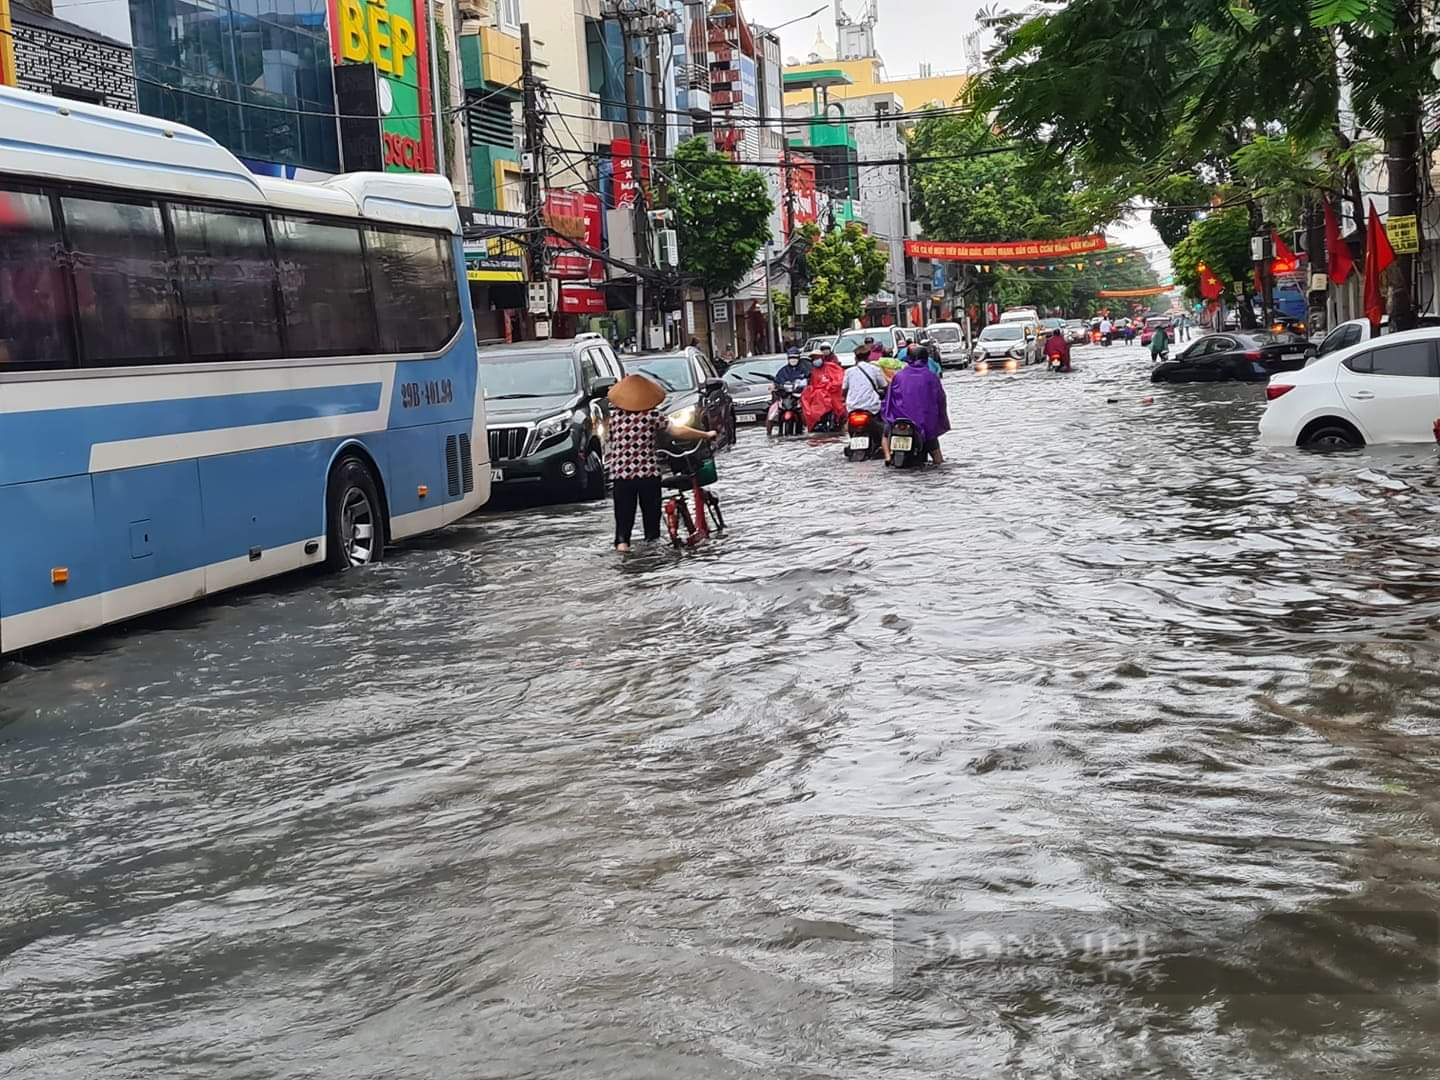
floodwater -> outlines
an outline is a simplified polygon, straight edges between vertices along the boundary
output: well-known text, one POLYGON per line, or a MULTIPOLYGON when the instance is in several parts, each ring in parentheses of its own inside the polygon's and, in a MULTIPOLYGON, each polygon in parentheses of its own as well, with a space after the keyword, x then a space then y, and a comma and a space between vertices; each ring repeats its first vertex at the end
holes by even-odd
POLYGON ((696 552, 610 553, 607 505, 495 509, 346 578, 301 576, 0 666, 0 1075, 9 1078, 734 1078, 1435 1076, 1440 1068, 1435 912, 1440 909, 1440 648, 1440 461, 1433 446, 1318 457, 1255 448, 1256 386, 1150 388, 1140 349, 1083 352, 1076 375, 949 376, 954 426, 943 471, 903 475, 843 460, 835 444, 768 444, 752 430, 720 465, 730 535, 696 552))

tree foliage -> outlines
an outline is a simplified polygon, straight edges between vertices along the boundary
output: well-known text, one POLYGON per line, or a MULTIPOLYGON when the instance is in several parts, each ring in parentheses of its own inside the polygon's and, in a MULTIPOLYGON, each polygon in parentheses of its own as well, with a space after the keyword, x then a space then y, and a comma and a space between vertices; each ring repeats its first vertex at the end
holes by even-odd
POLYGON ((682 273, 689 276, 710 294, 724 294, 735 288, 755 264, 756 257, 769 235, 773 204, 762 174, 738 167, 726 156, 709 149, 702 137, 684 141, 675 151, 672 177, 666 201, 675 212, 682 273))
POLYGON ((1150 263, 1141 255, 1107 256, 1097 266, 1093 259, 1083 263, 1084 269, 1076 269, 1076 264, 1057 264, 1053 267, 1001 269, 996 274, 996 294, 1002 308, 1033 304, 1047 312, 1057 312, 1072 317, 1085 317, 1097 313, 1101 308, 1114 307, 1117 302, 1100 297, 1101 290, 1139 289, 1159 285, 1159 279, 1150 263))
POLYGON ((853 222, 823 235, 814 225, 807 226, 802 234, 807 247, 806 260, 809 277, 809 313, 805 320, 807 333, 827 333, 846 326, 863 314, 865 299, 881 289, 889 263, 888 253, 875 238, 853 222))
POLYGON ((1248 214, 1243 208, 1236 207, 1209 215, 1195 222, 1186 235, 1171 251, 1176 283, 1183 286, 1191 299, 1200 300, 1201 265, 1206 266, 1229 291, 1233 283, 1247 281, 1251 274, 1250 228, 1248 214))
POLYGON ((1064 236, 1074 217, 1074 177, 1064 168, 1032 168, 1023 153, 1005 149, 982 119, 967 116, 945 115, 920 120, 910 138, 910 154, 915 157, 970 154, 964 159, 916 163, 911 171, 915 216, 929 239, 999 242, 1064 236))

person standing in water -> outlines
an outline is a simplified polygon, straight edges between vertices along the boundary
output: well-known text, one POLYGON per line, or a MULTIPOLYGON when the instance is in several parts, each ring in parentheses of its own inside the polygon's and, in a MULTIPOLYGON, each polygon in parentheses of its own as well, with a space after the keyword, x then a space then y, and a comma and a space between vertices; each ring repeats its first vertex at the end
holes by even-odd
POLYGON ((699 441, 715 438, 715 432, 698 430, 669 420, 656 410, 667 394, 657 383, 639 374, 630 374, 609 390, 608 438, 605 449, 605 468, 612 483, 615 524, 614 548, 621 553, 630 551, 637 506, 642 514, 645 540, 658 540, 660 535, 661 501, 661 472, 657 443, 658 436, 664 431, 677 439, 699 441))

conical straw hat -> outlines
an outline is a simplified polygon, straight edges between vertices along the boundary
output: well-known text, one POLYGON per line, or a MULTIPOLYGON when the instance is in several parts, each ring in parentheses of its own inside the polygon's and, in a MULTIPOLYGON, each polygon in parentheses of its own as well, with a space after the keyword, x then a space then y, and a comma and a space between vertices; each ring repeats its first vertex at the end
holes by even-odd
POLYGON ((638 374, 629 374, 622 379, 607 393, 611 403, 622 410, 637 412, 644 412, 655 408, 666 398, 666 393, 657 383, 646 377, 638 374))

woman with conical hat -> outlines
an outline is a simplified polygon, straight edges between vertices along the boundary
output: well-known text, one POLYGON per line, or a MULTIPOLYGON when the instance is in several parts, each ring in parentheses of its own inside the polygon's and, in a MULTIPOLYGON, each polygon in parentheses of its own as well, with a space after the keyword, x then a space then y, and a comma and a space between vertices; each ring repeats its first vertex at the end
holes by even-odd
POLYGON ((629 552, 638 503, 643 519, 645 540, 658 540, 660 536, 661 494, 661 472, 656 439, 664 431, 676 438, 696 441, 714 438, 715 432, 697 430, 669 420, 656 410, 667 394, 656 382, 639 374, 629 374, 608 391, 611 408, 607 425, 608 438, 605 450, 606 471, 612 483, 615 524, 615 549, 621 552, 629 552))

